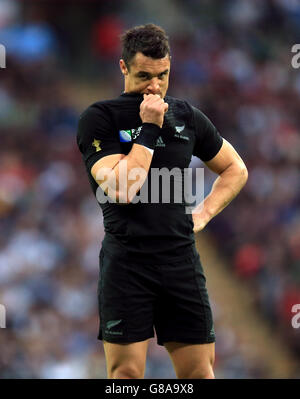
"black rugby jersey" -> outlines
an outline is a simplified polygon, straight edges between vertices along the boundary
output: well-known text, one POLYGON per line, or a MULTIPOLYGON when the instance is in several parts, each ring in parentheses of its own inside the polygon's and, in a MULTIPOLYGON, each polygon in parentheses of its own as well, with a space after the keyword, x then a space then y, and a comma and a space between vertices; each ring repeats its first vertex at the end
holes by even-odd
MULTIPOLYGON (((185 199, 183 194, 180 203, 174 202, 173 187, 178 176, 171 179, 169 203, 165 203, 162 193, 154 195, 155 201, 151 196, 151 172, 165 168, 183 172, 184 168, 188 168, 193 154, 205 162, 211 160, 220 150, 223 140, 215 127, 202 112, 185 101, 167 96, 163 99, 169 106, 160 135, 157 140, 147 179, 143 185, 148 185, 149 200, 153 199, 152 203, 142 203, 120 204, 107 202, 100 204, 103 214, 105 234, 102 247, 115 254, 137 261, 151 261, 162 262, 182 257, 193 249, 194 243, 193 224, 192 215, 187 213, 185 199)), ((88 107, 80 117, 78 126, 77 143, 82 155, 93 191, 95 195, 100 188, 92 176, 90 171, 95 162, 105 156, 115 154, 128 154, 139 133, 142 122, 139 115, 139 107, 144 95, 135 93, 123 93, 118 98, 97 102, 88 107)), ((161 178, 158 187, 160 192, 165 184, 161 178)), ((184 177, 180 183, 184 184, 184 177)))

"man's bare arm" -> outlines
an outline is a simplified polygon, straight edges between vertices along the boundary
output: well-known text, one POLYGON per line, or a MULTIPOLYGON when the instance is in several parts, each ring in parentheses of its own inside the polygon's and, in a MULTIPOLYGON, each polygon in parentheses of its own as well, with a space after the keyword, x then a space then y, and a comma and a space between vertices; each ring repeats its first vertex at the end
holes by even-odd
POLYGON ((126 156, 123 154, 115 154, 104 157, 95 163, 92 168, 91 172, 94 178, 105 193, 118 202, 123 203, 130 203, 138 190, 130 190, 134 183, 138 180, 138 186, 142 186, 147 176, 152 159, 152 154, 143 146, 138 144, 134 144, 130 153, 126 156), (129 180, 131 176, 131 171, 133 171, 140 172, 139 178, 136 175, 136 179, 129 180))
POLYGON ((219 175, 215 181, 209 194, 193 211, 194 232, 197 232, 203 229, 210 220, 224 209, 238 194, 246 183, 248 178, 248 171, 243 161, 230 143, 223 139, 223 143, 221 148, 217 155, 211 160, 205 163, 211 170, 219 175))
MULTIPOLYGON (((130 203, 145 181, 147 177, 152 159, 153 151, 143 145, 135 143, 128 155, 120 154, 115 154, 104 157, 95 163, 92 168, 91 172, 94 178, 107 195, 114 199, 117 202, 125 203, 130 203)), ((140 106, 140 115, 142 122, 155 125, 154 130, 162 127, 165 112, 168 110, 168 104, 157 95, 144 95, 144 99, 140 106)))

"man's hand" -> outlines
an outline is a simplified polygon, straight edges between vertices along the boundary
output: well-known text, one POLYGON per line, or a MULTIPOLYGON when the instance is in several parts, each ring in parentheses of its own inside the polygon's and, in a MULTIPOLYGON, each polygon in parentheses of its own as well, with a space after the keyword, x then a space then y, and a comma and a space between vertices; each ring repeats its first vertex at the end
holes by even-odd
POLYGON ((157 125, 162 128, 164 117, 165 112, 167 112, 168 108, 168 104, 164 102, 164 100, 157 94, 150 94, 148 95, 144 94, 144 99, 140 105, 140 116, 143 123, 152 123, 157 125))
POLYGON ((194 233, 197 233, 205 228, 205 227, 211 219, 211 217, 205 212, 203 208, 202 209, 201 211, 195 210, 196 211, 192 213, 193 223, 194 221, 194 227, 193 229, 194 233))
POLYGON ((247 181, 248 175, 247 168, 242 160, 230 143, 223 139, 223 144, 219 152, 212 160, 205 162, 206 164, 211 170, 219 175, 213 184, 211 191, 207 196, 193 211, 192 215, 194 223, 194 232, 196 233, 204 229, 211 219, 219 213, 235 198, 247 181))

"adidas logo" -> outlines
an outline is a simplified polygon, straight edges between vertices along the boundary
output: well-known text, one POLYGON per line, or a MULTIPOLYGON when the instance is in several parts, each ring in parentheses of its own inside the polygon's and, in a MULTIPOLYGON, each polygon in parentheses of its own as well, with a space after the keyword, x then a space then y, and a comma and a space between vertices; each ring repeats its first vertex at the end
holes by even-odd
POLYGON ((156 143, 156 147, 165 147, 166 145, 163 140, 161 136, 160 135, 157 139, 156 143))

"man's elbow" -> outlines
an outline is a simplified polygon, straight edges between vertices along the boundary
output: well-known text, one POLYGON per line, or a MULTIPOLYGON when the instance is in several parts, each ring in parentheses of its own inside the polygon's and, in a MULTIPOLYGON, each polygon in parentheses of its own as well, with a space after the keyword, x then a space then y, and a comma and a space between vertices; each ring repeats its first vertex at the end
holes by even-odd
POLYGON ((130 204, 131 200, 130 200, 129 196, 124 193, 117 191, 116 191, 109 190, 105 191, 106 196, 109 197, 108 201, 117 204, 122 205, 126 205, 130 204))
POLYGON ((101 181, 97 181, 98 184, 107 197, 107 201, 118 204, 125 205, 130 204, 133 198, 130 198, 130 195, 128 194, 128 190, 126 190, 126 187, 123 188, 116 184, 115 180, 113 181, 107 180, 103 180, 101 181))
POLYGON ((134 197, 134 196, 125 191, 113 191, 113 192, 108 190, 106 193, 106 194, 110 199, 112 202, 121 205, 127 205, 131 203, 134 197))
POLYGON ((244 187, 248 179, 248 170, 245 164, 244 163, 239 166, 239 171, 241 183, 241 188, 244 187))
POLYGON ((121 205, 127 205, 131 203, 132 199, 132 198, 129 197, 128 193, 124 192, 126 193, 121 192, 117 192, 116 195, 116 203, 120 204, 121 205))

